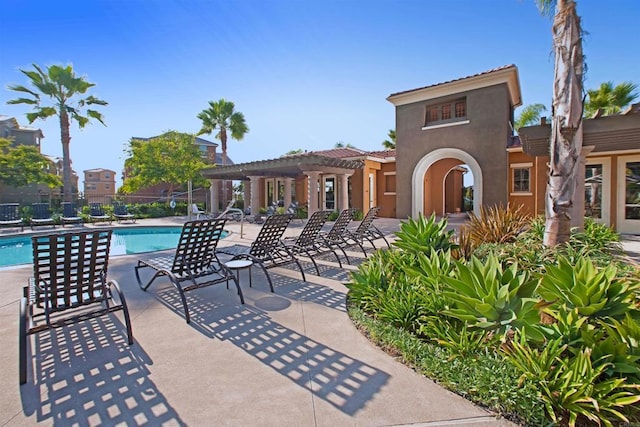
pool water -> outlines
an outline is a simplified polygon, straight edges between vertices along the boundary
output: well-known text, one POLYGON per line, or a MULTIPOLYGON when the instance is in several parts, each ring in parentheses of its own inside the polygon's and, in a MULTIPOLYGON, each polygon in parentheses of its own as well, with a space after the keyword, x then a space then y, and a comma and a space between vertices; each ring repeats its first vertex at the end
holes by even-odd
MULTIPOLYGON (((127 227, 129 228, 114 229, 111 241, 110 256, 118 255, 135 254, 176 248, 181 232, 182 227, 127 227)), ((0 238, 0 267, 5 267, 32 263, 33 259, 31 240, 31 236, 14 237, 0 238)), ((225 231, 222 237, 227 236, 225 231)))

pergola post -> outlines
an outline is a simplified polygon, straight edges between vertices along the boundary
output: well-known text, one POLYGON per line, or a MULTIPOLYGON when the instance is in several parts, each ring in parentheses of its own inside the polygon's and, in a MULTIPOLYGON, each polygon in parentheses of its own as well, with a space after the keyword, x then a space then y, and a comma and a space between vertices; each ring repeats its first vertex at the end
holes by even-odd
POLYGON ((293 179, 291 178, 286 177, 285 179, 284 177, 284 193, 283 197, 284 205, 285 213, 292 201, 292 195, 291 186, 293 179))
POLYGON ((260 211, 260 194, 259 190, 260 176, 249 176, 250 183, 251 201, 251 215, 255 217, 259 215, 260 211))
POLYGON ((340 210, 349 209, 349 198, 348 183, 348 179, 353 173, 345 173, 340 175, 340 200, 338 201, 338 205, 340 208, 340 210))
POLYGON ((304 172, 307 177, 308 193, 308 197, 307 201, 308 207, 308 212, 309 218, 314 213, 319 210, 318 203, 318 191, 319 187, 318 180, 321 172, 311 171, 304 172))

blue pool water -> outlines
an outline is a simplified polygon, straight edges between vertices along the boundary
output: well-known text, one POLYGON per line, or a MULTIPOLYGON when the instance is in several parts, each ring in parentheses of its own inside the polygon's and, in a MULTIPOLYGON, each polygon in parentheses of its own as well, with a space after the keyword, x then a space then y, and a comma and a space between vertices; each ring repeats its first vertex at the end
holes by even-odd
MULTIPOLYGON (((127 227, 129 228, 114 229, 111 244, 110 255, 118 255, 133 254, 163 250, 176 248, 181 231, 181 227, 127 227)), ((18 237, 12 237, 0 238, 0 267, 5 267, 32 263, 33 258, 31 240, 31 236, 20 236, 18 237)))

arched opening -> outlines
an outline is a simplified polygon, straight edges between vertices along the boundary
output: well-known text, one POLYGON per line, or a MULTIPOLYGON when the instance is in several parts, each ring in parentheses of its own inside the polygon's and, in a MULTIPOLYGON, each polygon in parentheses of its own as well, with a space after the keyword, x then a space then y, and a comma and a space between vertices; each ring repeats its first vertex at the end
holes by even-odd
POLYGON ((437 149, 426 155, 419 161, 414 170, 412 180, 412 216, 417 216, 421 211, 424 215, 429 215, 434 212, 438 215, 445 215, 450 208, 454 213, 459 206, 461 212, 464 208, 466 193, 472 194, 473 212, 478 216, 482 202, 482 173, 479 165, 473 157, 463 150, 453 148, 437 149), (471 171, 473 186, 471 190, 465 190, 463 164, 471 171))

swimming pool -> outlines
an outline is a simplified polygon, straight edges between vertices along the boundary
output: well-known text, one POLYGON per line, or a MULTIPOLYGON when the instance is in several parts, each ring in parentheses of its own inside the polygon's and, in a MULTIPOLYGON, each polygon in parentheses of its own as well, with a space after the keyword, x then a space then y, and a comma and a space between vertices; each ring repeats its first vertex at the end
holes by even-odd
MULTIPOLYGON (((131 227, 114 229, 111 242, 110 255, 118 255, 135 254, 176 248, 182 227, 131 227)), ((21 236, 17 237, 0 237, 0 268, 32 263, 33 259, 31 236, 21 236)), ((228 234, 224 231, 223 238, 228 234)))

